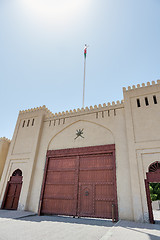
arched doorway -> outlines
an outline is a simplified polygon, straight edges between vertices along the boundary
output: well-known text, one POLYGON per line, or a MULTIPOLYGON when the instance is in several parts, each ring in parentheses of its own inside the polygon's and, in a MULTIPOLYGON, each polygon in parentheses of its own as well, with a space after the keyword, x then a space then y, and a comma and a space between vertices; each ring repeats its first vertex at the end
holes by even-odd
POLYGON ((22 175, 22 171, 20 169, 16 169, 18 170, 15 170, 10 178, 10 180, 8 181, 4 197, 1 209, 15 210, 17 209, 22 185, 22 180, 23 176, 22 175))
POLYGON ((149 166, 148 171, 146 174, 145 184, 146 192, 147 202, 149 215, 149 219, 150 223, 155 223, 153 215, 153 213, 151 201, 149 186, 149 183, 159 183, 160 181, 160 162, 158 161, 157 161, 153 163, 149 166))

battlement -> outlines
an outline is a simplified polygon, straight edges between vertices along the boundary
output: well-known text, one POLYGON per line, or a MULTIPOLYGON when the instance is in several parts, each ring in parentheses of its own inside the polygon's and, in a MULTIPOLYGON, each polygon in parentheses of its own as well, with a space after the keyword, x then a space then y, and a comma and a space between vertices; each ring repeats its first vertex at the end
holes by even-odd
POLYGON ((21 110, 20 109, 19 114, 23 114, 31 112, 35 112, 38 111, 43 110, 49 115, 53 115, 53 113, 44 105, 36 108, 33 108, 25 110, 21 110))
POLYGON ((149 82, 145 83, 147 84, 144 83, 140 84, 142 85, 138 84, 135 86, 136 85, 130 86, 128 86, 127 90, 124 86, 123 88, 123 92, 124 92, 137 89, 140 88, 142 88, 154 85, 160 85, 160 80, 157 80, 157 84, 155 81, 149 82))
POLYGON ((123 99, 121 102, 119 101, 114 102, 114 100, 111 104, 109 101, 106 105, 105 102, 103 105, 99 104, 98 106, 96 105, 88 107, 82 108, 80 110, 80 108, 67 111, 65 111, 53 114, 54 117, 63 116, 72 114, 73 116, 73 114, 82 113, 92 112, 93 110, 93 112, 98 111, 102 111, 107 108, 107 109, 110 108, 115 108, 123 104, 123 99))
POLYGON ((106 109, 106 110, 113 109, 120 107, 123 107, 123 104, 124 100, 119 101, 119 100, 115 102, 113 100, 112 103, 108 102, 107 105, 105 102, 103 105, 99 104, 98 106, 96 105, 88 107, 83 108, 79 108, 67 111, 63 111, 58 113, 53 113, 44 105, 36 108, 32 108, 27 110, 23 110, 18 113, 22 114, 32 112, 43 110, 46 112, 46 117, 49 118, 55 117, 53 118, 60 117, 64 116, 63 117, 76 114, 81 114, 89 112, 93 112, 102 111, 106 109))
MULTIPOLYGON (((56 113, 51 112, 45 105, 36 108, 32 108, 27 110, 23 110, 18 113, 22 114, 39 111, 41 110, 45 111, 45 114, 46 118, 56 118, 70 116, 70 115, 85 114, 93 112, 103 111, 106 110, 115 109, 120 107, 121 109, 123 106, 124 100, 121 101, 117 101, 115 102, 113 101, 112 103, 108 102, 107 105, 105 102, 102 106, 101 104, 83 108, 79 108, 71 110, 64 111, 56 113)), ((140 84, 134 85, 132 87, 130 86, 129 85, 127 90, 124 86, 123 88, 123 92, 132 91, 136 89, 140 89, 155 85, 159 85, 160 87, 160 80, 157 80, 157 84, 155 81, 140 84)))
POLYGON ((5 141, 10 143, 11 141, 11 140, 5 137, 0 137, 0 141, 5 141))

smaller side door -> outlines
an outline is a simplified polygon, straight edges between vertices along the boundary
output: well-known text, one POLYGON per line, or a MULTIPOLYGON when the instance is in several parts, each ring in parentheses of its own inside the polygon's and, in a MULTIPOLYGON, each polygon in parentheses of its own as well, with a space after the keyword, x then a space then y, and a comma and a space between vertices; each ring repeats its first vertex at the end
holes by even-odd
POLYGON ((18 203, 20 195, 22 184, 22 176, 12 176, 10 179, 10 180, 7 185, 8 185, 6 190, 7 190, 5 195, 4 205, 2 204, 3 205, 2 208, 5 209, 12 210, 16 210, 18 206, 18 203))
POLYGON ((78 216, 90 216, 94 215, 94 205, 93 188, 93 184, 85 184, 79 183, 79 189, 78 206, 78 216))

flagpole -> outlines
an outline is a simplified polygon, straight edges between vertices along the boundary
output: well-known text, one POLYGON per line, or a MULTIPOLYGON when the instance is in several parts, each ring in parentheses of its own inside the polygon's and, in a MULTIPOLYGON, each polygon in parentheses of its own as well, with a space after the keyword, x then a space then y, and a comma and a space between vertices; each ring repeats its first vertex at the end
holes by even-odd
POLYGON ((83 87, 83 99, 82 108, 84 108, 84 104, 85 92, 85 82, 86 68, 86 57, 84 57, 84 74, 83 87))
POLYGON ((87 48, 90 47, 86 44, 85 43, 84 54, 84 73, 83 86, 83 97, 82 108, 84 108, 84 104, 85 94, 85 82, 86 68, 86 62, 87 48))

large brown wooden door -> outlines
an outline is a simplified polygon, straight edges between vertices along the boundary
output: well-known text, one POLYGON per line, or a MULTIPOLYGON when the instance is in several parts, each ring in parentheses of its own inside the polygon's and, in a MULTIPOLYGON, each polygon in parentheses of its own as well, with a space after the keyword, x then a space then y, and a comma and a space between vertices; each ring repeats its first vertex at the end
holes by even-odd
POLYGON ((46 168, 46 176, 43 196, 43 200, 41 213, 54 214, 76 215, 77 192, 77 174, 76 167, 77 163, 76 158, 75 156, 71 157, 61 156, 62 157, 49 158, 47 170, 46 168))
POLYGON ((116 191, 116 179, 115 156, 115 145, 106 145, 104 146, 88 147, 72 149, 58 150, 48 151, 42 190, 40 200, 39 213, 48 214, 60 214, 78 216, 98 217, 107 218, 112 218, 112 205, 115 205, 115 219, 118 220, 117 192, 116 191))
POLYGON ((18 206, 18 203, 20 195, 22 184, 22 176, 18 176, 21 175, 19 168, 17 172, 15 171, 10 178, 10 179, 7 184, 6 190, 4 198, 2 205, 2 208, 5 209, 12 210, 16 210, 18 206))
POLYGON ((97 217, 112 218, 112 204, 117 204, 116 199, 116 192, 115 171, 115 167, 114 156, 113 152, 107 152, 105 153, 101 152, 97 154, 93 154, 93 153, 80 156, 79 177, 79 184, 83 186, 88 186, 89 195, 87 197, 82 191, 79 187, 78 207, 79 205, 78 214, 81 216, 90 216, 97 217), (92 211, 89 213, 83 211, 80 206, 89 201, 90 198, 90 209, 92 205, 92 211))

